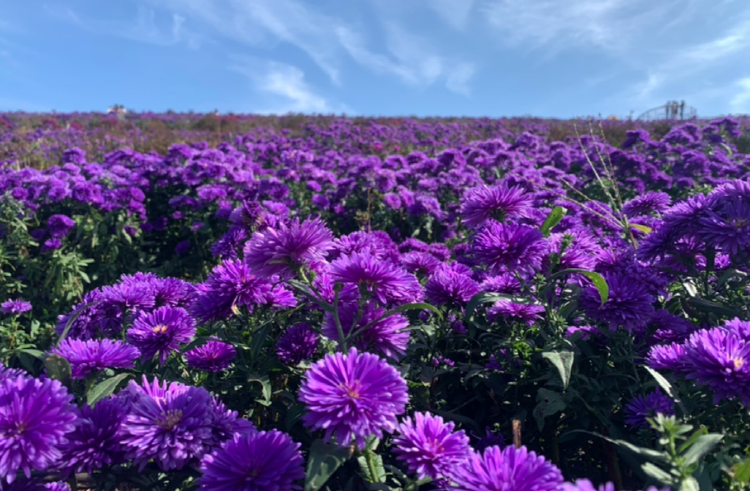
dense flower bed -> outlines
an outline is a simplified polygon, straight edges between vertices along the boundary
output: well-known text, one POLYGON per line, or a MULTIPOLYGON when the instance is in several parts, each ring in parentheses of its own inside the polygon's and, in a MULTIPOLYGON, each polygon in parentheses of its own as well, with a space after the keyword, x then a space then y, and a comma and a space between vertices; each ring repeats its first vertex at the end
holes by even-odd
POLYGON ((164 154, 120 148, 93 159, 79 144, 63 150, 58 164, 35 170, 9 154, 0 174, 0 489, 65 489, 76 483, 101 489, 310 490, 567 490, 664 488, 727 489, 749 482, 750 405, 750 157, 743 152, 744 122, 727 118, 710 122, 675 124, 658 139, 643 128, 628 130, 617 147, 594 131, 551 142, 549 128, 538 122, 398 123, 360 127, 344 121, 310 125, 299 134, 264 126, 212 147, 207 142, 171 145, 164 154))

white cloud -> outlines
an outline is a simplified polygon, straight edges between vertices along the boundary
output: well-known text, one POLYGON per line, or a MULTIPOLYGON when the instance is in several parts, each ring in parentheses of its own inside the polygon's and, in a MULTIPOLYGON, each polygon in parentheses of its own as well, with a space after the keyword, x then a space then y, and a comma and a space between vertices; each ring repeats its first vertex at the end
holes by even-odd
POLYGON ((730 101, 730 108, 733 113, 750 114, 750 76, 736 81, 734 85, 734 90, 737 91, 730 101))
POLYGON ((474 4, 474 0, 429 0, 429 6, 449 25, 458 30, 462 30, 465 28, 474 4))
POLYGON ((622 54, 631 49, 635 43, 653 50, 654 45, 648 46, 648 41, 658 37, 665 31, 677 27, 685 22, 695 3, 702 0, 662 0, 658 2, 646 0, 487 0, 482 8, 490 25, 497 30, 499 37, 503 42, 537 49, 544 48, 552 54, 567 48, 595 48, 622 54))
POLYGON ((469 97, 471 91, 469 86, 469 82, 477 71, 473 63, 460 63, 450 69, 449 72, 446 83, 446 87, 453 92, 469 97))
POLYGON ((344 106, 333 106, 323 97, 317 94, 306 82, 304 72, 297 67, 284 63, 264 61, 246 57, 234 57, 234 63, 228 68, 242 74, 252 81, 256 90, 268 95, 280 98, 284 101, 280 106, 270 109, 266 108, 255 109, 254 112, 265 114, 279 114, 291 112, 314 113, 351 112, 344 106))
POLYGON ((220 35, 254 46, 281 41, 291 44, 306 53, 329 77, 335 83, 340 83, 339 62, 337 54, 340 48, 333 30, 341 21, 313 10, 302 3, 289 0, 229 0, 225 2, 216 2, 205 0, 166 0, 155 2, 160 5, 196 19, 208 25, 220 35))
POLYGON ((191 48, 198 48, 207 38, 186 28, 186 18, 176 13, 171 13, 171 26, 161 25, 158 21, 156 11, 139 4, 134 22, 113 21, 105 19, 98 19, 83 17, 71 9, 60 10, 47 6, 47 12, 54 16, 73 23, 85 30, 99 34, 113 35, 140 42, 162 46, 170 46, 184 43, 191 48))

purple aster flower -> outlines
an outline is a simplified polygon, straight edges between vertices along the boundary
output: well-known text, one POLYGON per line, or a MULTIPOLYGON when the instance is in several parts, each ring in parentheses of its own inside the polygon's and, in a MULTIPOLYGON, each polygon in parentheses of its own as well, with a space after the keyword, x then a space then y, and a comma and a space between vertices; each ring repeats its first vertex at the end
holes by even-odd
POLYGON ((183 344, 189 343, 195 333, 195 320, 184 309, 177 307, 160 307, 152 312, 141 314, 135 321, 127 333, 127 340, 140 350, 144 361, 148 361, 158 354, 160 364, 164 364, 167 358, 183 344))
POLYGON ((481 291, 508 294, 516 294, 521 292, 522 288, 520 280, 513 273, 503 273, 499 275, 488 277, 481 282, 480 287, 481 291))
POLYGON ((428 274, 428 275, 434 273, 442 263, 430 253, 418 251, 414 251, 403 254, 400 258, 400 262, 407 272, 415 273, 419 271, 428 274))
POLYGON ((214 409, 212 397, 205 389, 181 384, 176 382, 160 384, 156 378, 151 384, 144 376, 142 384, 131 381, 123 396, 130 406, 130 411, 122 425, 123 435, 121 442, 135 463, 142 469, 152 458, 163 471, 179 470, 196 458, 200 458, 206 453, 210 451, 215 443, 212 431, 214 416, 214 409))
POLYGON ((277 275, 287 277, 293 276, 295 267, 324 260, 328 252, 333 246, 333 237, 330 231, 318 217, 301 222, 297 218, 288 223, 280 222, 276 228, 268 228, 260 232, 255 232, 244 248, 245 258, 249 265, 260 274, 267 276, 277 275))
POLYGON ((674 407, 674 401, 663 393, 657 389, 645 396, 636 396, 625 406, 624 415, 624 419, 626 424, 634 428, 647 428, 651 425, 647 422, 647 418, 652 418, 658 413, 669 416, 675 414, 674 407))
POLYGON ((507 322, 522 322, 532 326, 535 321, 541 319, 541 314, 545 312, 545 308, 541 305, 517 303, 502 298, 489 308, 487 312, 487 316, 489 320, 493 321, 501 316, 507 322))
POLYGON ((40 250, 41 253, 49 252, 60 249, 62 247, 62 243, 61 239, 57 238, 51 238, 44 241, 40 250))
POLYGON ((390 261, 380 259, 367 253, 354 253, 347 256, 343 256, 331 263, 329 274, 334 280, 347 284, 354 284, 367 291, 381 304, 418 302, 424 298, 422 288, 415 276, 405 271, 390 261))
POLYGON ((607 323, 612 332, 621 326, 630 332, 639 332, 645 327, 655 312, 653 305, 654 297, 647 290, 644 284, 625 274, 619 273, 605 274, 603 274, 609 288, 609 296, 606 302, 602 305, 598 290, 593 286, 587 287, 580 296, 580 305, 591 319, 602 322, 607 323))
POLYGON ((75 221, 66 215, 60 214, 56 214, 49 217, 47 224, 48 229, 51 236, 57 238, 61 238, 68 234, 70 230, 75 226, 75 221))
POLYGON ((211 246, 211 252, 214 257, 218 257, 224 260, 229 259, 236 259, 238 256, 238 252, 248 236, 246 230, 239 226, 234 226, 211 246))
POLYGON ((30 302, 18 299, 14 300, 8 300, 0 304, 0 312, 7 315, 19 315, 26 312, 30 311, 32 309, 32 305, 30 302))
POLYGON ((742 254, 747 255, 750 248, 750 199, 743 199, 739 196, 720 197, 716 206, 706 211, 704 216, 700 218, 698 234, 707 244, 713 246, 719 251, 732 255, 742 254))
POLYGON ((203 474, 198 483, 201 490, 212 491, 289 491, 303 489, 294 483, 305 478, 304 461, 299 449, 300 444, 294 442, 290 436, 277 430, 271 430, 236 436, 221 448, 206 456, 202 460, 200 469, 203 474))
POLYGON ((183 255, 187 253, 189 251, 191 244, 190 240, 184 240, 180 242, 175 246, 174 253, 177 255, 183 255))
POLYGON ((339 238, 335 240, 334 253, 333 258, 350 255, 354 253, 368 253, 372 256, 378 259, 387 259, 393 261, 397 261, 399 257, 398 247, 386 233, 381 231, 368 232, 358 231, 339 238))
POLYGON ((430 276, 425 286, 425 295, 426 299, 434 304, 441 305, 456 304, 460 305, 466 303, 476 294, 480 291, 479 285, 468 275, 460 273, 449 267, 443 266, 430 276))
POLYGON ((662 213, 667 210, 671 202, 671 198, 666 193, 662 192, 649 191, 628 201, 623 205, 622 210, 624 214, 631 218, 644 215, 648 215, 652 213, 662 213))
POLYGON ((684 344, 675 343, 653 346, 647 355, 646 364, 650 367, 657 370, 672 370, 679 373, 684 373, 687 369, 687 352, 684 344))
POLYGON ((573 483, 567 482, 563 483, 560 488, 560 491, 616 491, 614 483, 608 482, 597 487, 588 479, 579 479, 573 483))
POLYGON ((509 186, 506 182, 501 185, 475 188, 468 191, 463 198, 460 211, 464 223, 468 227, 477 229, 490 219, 502 222, 506 220, 526 217, 531 207, 533 195, 528 194, 521 186, 509 186))
POLYGON ((236 355, 236 350, 232 344, 216 340, 212 340, 185 353, 186 360, 189 367, 211 372, 216 372, 224 370, 229 367, 236 355))
POLYGON ((12 483, 16 477, 17 471, 21 470, 27 478, 31 477, 32 470, 43 471, 57 463, 61 457, 60 446, 66 442, 66 435, 73 431, 78 409, 72 404, 73 398, 59 381, 50 379, 40 380, 21 374, 12 373, 0 378, 0 457, 0 479, 12 483))
POLYGON ((558 468, 534 452, 530 452, 524 447, 507 446, 502 450, 496 446, 486 448, 482 454, 475 453, 470 458, 468 463, 455 469, 451 479, 457 484, 453 489, 460 491, 556 491, 563 482, 562 474, 558 468))
POLYGON ((386 205, 388 207, 392 209, 400 209, 402 206, 402 201, 398 194, 394 193, 386 193, 383 197, 383 201, 386 205))
MULTIPOLYGON (((410 337, 408 320, 401 313, 380 319, 386 313, 385 309, 379 308, 369 303, 364 305, 361 313, 357 312, 359 307, 358 301, 339 305, 339 318, 343 333, 346 337, 350 337, 355 331, 365 328, 354 337, 349 339, 350 343, 360 351, 368 351, 377 353, 392 359, 398 359, 405 354, 410 337)), ((325 313, 322 331, 323 335, 339 343, 340 338, 334 317, 331 313, 325 313)))
POLYGON ((694 332, 685 344, 686 356, 688 365, 686 378, 695 380, 698 385, 707 385, 714 393, 714 402, 718 403, 721 399, 741 398, 744 404, 750 405, 750 343, 746 338, 742 338, 735 333, 724 328, 715 328, 694 332))
POLYGON ((101 370, 105 368, 116 368, 133 369, 135 360, 142 354, 137 348, 122 341, 114 341, 109 339, 97 340, 83 340, 67 338, 61 342, 59 346, 51 350, 51 353, 63 357, 70 363, 73 379, 82 379, 92 372, 101 370))
POLYGON ((56 481, 54 482, 47 483, 43 486, 45 491, 71 491, 67 483, 62 481, 56 481))
POLYGON ((309 359, 317 352, 319 343, 319 336, 312 327, 305 323, 299 323, 288 328, 280 337, 277 343, 276 349, 276 353, 278 357, 282 362, 293 366, 299 364, 301 361, 309 359))
POLYGON ((464 431, 453 432, 455 424, 451 422, 445 423, 441 417, 419 412, 414 414, 414 421, 409 417, 404 418, 403 422, 397 428, 398 435, 393 440, 393 452, 397 454, 397 459, 406 463, 410 473, 416 473, 419 479, 423 479, 428 476, 433 479, 445 477, 452 474, 455 467, 463 464, 470 456, 469 440, 464 431))
POLYGON ((122 425, 128 412, 128 408, 120 398, 110 398, 101 400, 92 408, 87 405, 83 405, 74 431, 67 435, 68 442, 61 446, 64 474, 86 472, 90 473, 95 469, 118 464, 125 462, 125 448, 120 444, 123 437, 122 425))
POLYGON ((208 277, 205 283, 198 287, 197 295, 191 308, 192 314, 202 321, 212 321, 231 316, 233 307, 244 306, 252 311, 254 305, 260 305, 268 303, 273 299, 273 287, 269 281, 252 270, 248 263, 240 260, 229 260, 215 267, 208 277))
POLYGON ((130 281, 114 285, 106 286, 101 289, 101 295, 99 299, 104 305, 113 305, 122 309, 133 310, 147 310, 152 309, 155 305, 155 298, 152 290, 148 285, 144 285, 142 281, 130 281))
POLYGON ((491 220, 475 237, 472 250, 477 260, 500 273, 502 268, 512 271, 516 270, 520 271, 539 270, 542 259, 547 252, 548 246, 540 231, 535 228, 529 226, 510 223, 502 224, 491 220))
POLYGON ((375 355, 367 353, 358 353, 355 347, 346 354, 338 353, 327 356, 309 369, 299 391, 299 400, 307 406, 307 412, 303 417, 304 424, 311 429, 324 429, 326 442, 334 436, 339 446, 348 446, 353 438, 359 450, 366 447, 365 439, 371 436, 383 437, 383 432, 392 432, 397 426, 397 416, 404 413, 408 398, 407 384, 394 368, 375 355))
POLYGON ((256 201, 244 201, 241 205, 233 210, 229 218, 230 222, 236 225, 244 227, 248 231, 254 231, 259 229, 263 225, 265 213, 266 213, 261 204, 256 201))

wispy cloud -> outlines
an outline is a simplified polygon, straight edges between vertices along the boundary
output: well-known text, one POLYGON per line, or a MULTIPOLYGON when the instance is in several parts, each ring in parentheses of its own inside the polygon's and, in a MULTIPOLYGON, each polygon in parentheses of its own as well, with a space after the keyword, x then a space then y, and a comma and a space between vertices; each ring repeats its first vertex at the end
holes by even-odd
POLYGON ((468 97, 471 93, 469 83, 475 74, 476 69, 473 63, 460 63, 453 67, 452 67, 446 81, 446 87, 453 92, 464 95, 468 97))
POLYGON ((337 53, 340 49, 333 30, 342 21, 311 9, 303 3, 290 0, 229 0, 225 2, 217 2, 205 0, 163 0, 155 3, 204 23, 213 29, 215 35, 224 36, 254 46, 284 42, 294 46, 307 54, 329 77, 335 83, 340 83, 340 71, 337 53))
POLYGON ((739 113, 746 114, 750 113, 750 77, 746 77, 735 82, 734 87, 735 93, 730 102, 730 106, 733 113, 739 113))
POLYGON ((234 62, 229 68, 247 77, 254 85, 254 89, 265 95, 280 98, 283 102, 279 106, 272 108, 257 108, 253 111, 264 114, 277 114, 293 112, 314 113, 351 112, 346 106, 330 103, 311 88, 305 80, 305 73, 295 66, 283 63, 259 60, 247 57, 234 57, 234 62))
POLYGON ((498 30, 501 37, 508 42, 517 45, 522 43, 533 48, 545 47, 549 49, 558 50, 573 46, 578 47, 594 47, 608 49, 620 49, 629 43, 633 36, 654 25, 674 11, 678 11, 680 2, 663 0, 660 4, 649 0, 536 0, 532 2, 525 0, 492 0, 485 3, 483 10, 489 23, 498 30))
POLYGON ((473 8, 474 4, 474 0, 429 0, 429 6, 448 24, 459 31, 465 28, 473 8))
POLYGON ((162 16, 162 22, 158 22, 156 10, 139 4, 134 21, 127 22, 85 17, 70 8, 63 9, 47 6, 47 12, 58 18, 66 20, 89 32, 112 35, 140 42, 164 46, 170 46, 184 43, 191 48, 198 48, 207 38, 186 28, 186 18, 176 13, 162 16))

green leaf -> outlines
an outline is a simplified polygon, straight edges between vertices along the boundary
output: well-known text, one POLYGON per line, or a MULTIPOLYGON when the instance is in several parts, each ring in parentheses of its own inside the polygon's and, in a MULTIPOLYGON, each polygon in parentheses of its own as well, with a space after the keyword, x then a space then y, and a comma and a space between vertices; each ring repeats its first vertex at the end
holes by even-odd
POLYGON ((251 375, 248 379, 248 383, 251 383, 255 382, 261 384, 262 399, 256 399, 255 402, 259 403, 265 406, 269 406, 271 403, 272 388, 268 376, 264 375, 251 375))
POLYGON ((71 380, 71 366, 67 359, 55 354, 53 354, 46 357, 44 361, 45 368, 49 377, 59 381, 64 386, 69 387, 71 380))
POLYGON ((698 481, 694 477, 690 476, 681 481, 678 491, 700 491, 700 486, 698 481))
POLYGON ((563 395, 559 393, 543 388, 540 388, 537 394, 537 404, 532 413, 540 431, 543 430, 545 418, 564 410, 566 406, 563 395))
POLYGON ((670 382, 662 375, 655 370, 649 367, 644 365, 644 367, 655 380, 662 389, 670 398, 675 399, 676 397, 672 386, 670 382))
POLYGON ((542 353, 542 357, 548 360, 557 370, 562 382, 563 389, 567 389, 570 379, 575 356, 573 352, 565 350, 558 352, 550 352, 542 353))
POLYGON ((386 474, 381 455, 368 451, 372 464, 372 470, 367 461, 369 455, 361 455, 357 457, 357 461, 366 479, 370 483, 383 483, 386 478, 386 474))
POLYGON ((698 462, 716 446, 723 438, 723 434, 710 433, 705 435, 700 436, 696 441, 683 455, 685 465, 688 466, 698 462))
POLYGON ((649 227, 644 225, 633 223, 629 223, 630 227, 638 230, 646 234, 652 233, 652 229, 649 227))
POLYGON ((598 273, 578 268, 570 268, 558 272, 551 276, 550 279, 554 279, 563 275, 577 273, 585 276, 591 280, 598 292, 601 300, 602 305, 607 301, 609 294, 609 288, 605 279, 598 273))
POLYGON ((121 373, 105 380, 93 387, 87 394, 87 403, 90 407, 94 405, 100 400, 107 397, 115 392, 119 384, 131 375, 127 373, 121 373))
POLYGON ((650 462, 645 462, 641 467, 644 473, 650 477, 657 480, 662 484, 667 485, 671 484, 673 481, 673 477, 667 472, 658 467, 650 462))
POLYGON ((697 297, 690 297, 686 301, 699 310, 710 313, 714 313, 727 316, 738 317, 739 315, 736 311, 718 303, 697 297))
POLYGON ((551 229, 558 225, 567 212, 565 208, 558 206, 553 208, 541 226, 540 230, 544 237, 548 237, 551 229))
POLYGON ((340 447, 336 445, 324 443, 322 439, 318 439, 313 442, 310 449, 308 460, 304 487, 304 491, 315 491, 320 490, 339 467, 350 458, 349 449, 340 447))
POLYGON ((732 469, 734 475, 734 479, 739 483, 750 483, 750 457, 739 464, 732 469))

